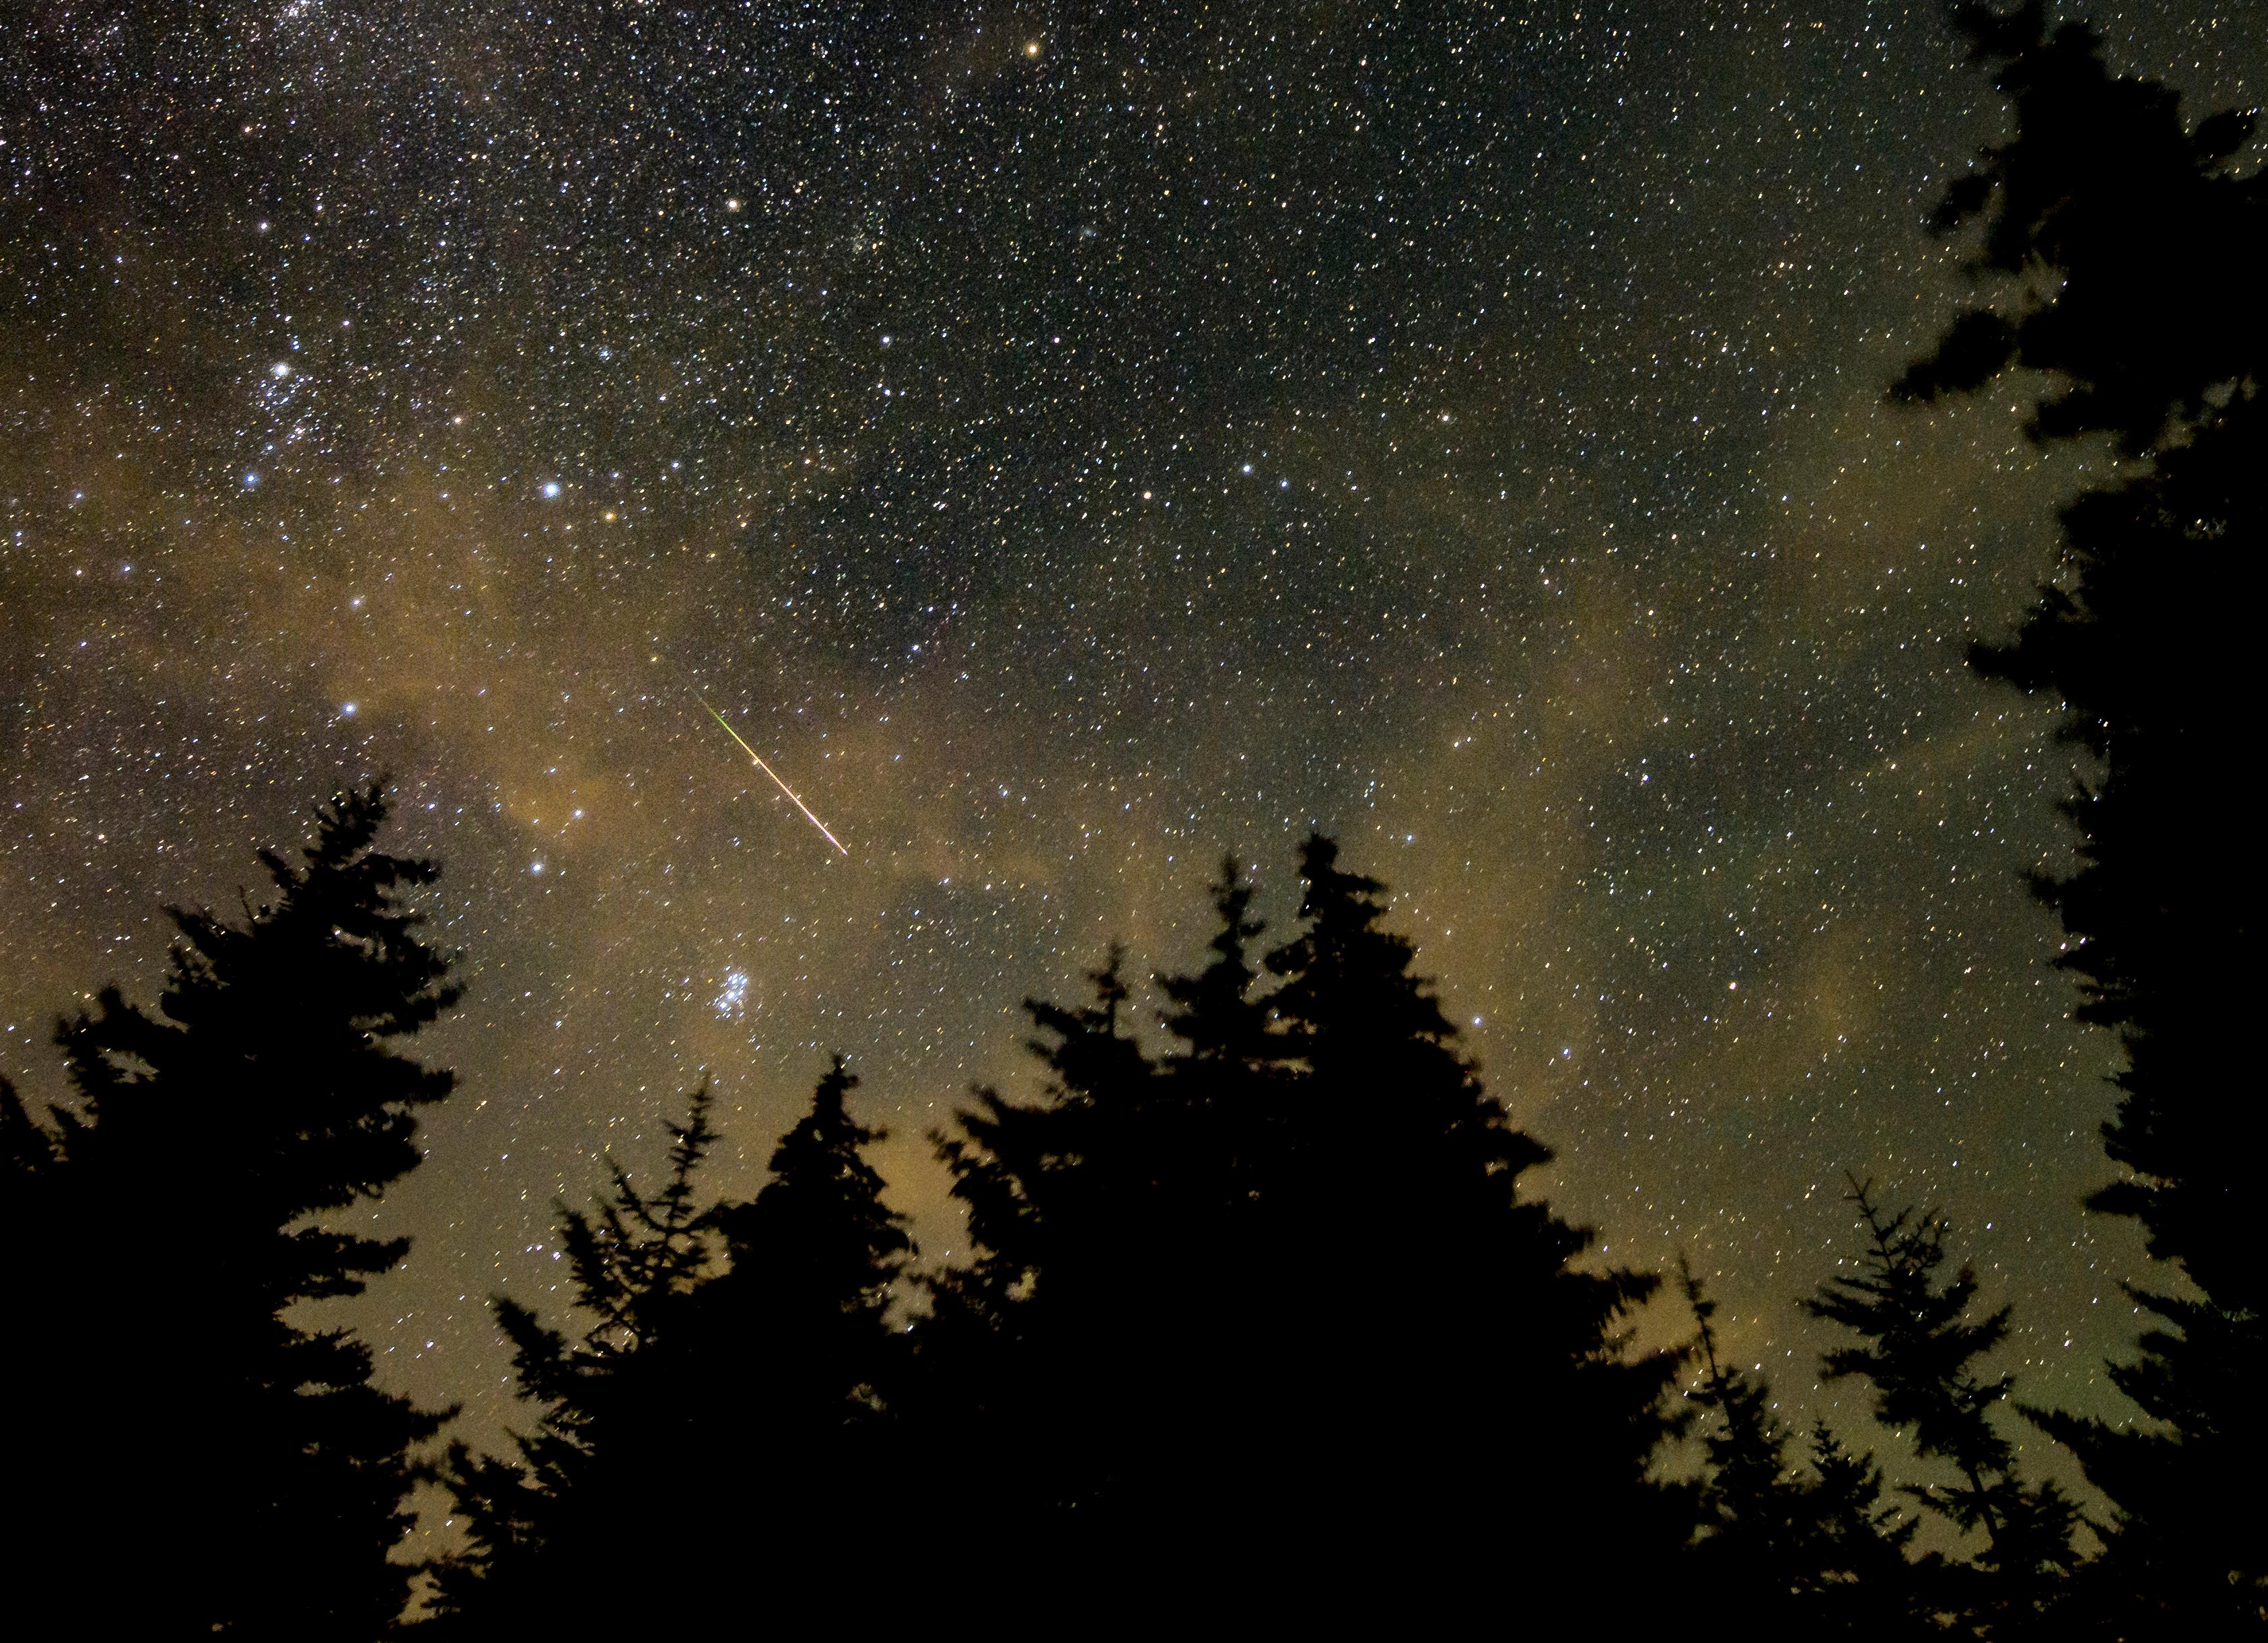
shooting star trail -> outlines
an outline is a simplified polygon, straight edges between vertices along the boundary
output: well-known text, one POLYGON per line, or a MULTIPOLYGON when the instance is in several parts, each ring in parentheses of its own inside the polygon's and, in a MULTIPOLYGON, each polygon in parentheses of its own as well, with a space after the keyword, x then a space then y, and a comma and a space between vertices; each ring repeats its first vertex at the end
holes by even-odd
POLYGON ((820 820, 794 792, 761 756, 703 697, 697 697, 703 708, 748 755, 758 769, 770 777, 812 824, 837 851, 847 858, 850 853, 848 849, 820 820))

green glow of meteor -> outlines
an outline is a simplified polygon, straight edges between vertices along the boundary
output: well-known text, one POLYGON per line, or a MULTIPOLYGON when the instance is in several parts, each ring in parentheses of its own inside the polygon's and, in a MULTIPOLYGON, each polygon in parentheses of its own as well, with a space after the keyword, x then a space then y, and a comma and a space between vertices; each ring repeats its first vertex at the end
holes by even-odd
POLYGON ((851 852, 820 820, 794 792, 719 713, 703 696, 700 703, 716 721, 750 757, 757 768, 771 779, 820 833, 839 851, 847 858, 851 852))

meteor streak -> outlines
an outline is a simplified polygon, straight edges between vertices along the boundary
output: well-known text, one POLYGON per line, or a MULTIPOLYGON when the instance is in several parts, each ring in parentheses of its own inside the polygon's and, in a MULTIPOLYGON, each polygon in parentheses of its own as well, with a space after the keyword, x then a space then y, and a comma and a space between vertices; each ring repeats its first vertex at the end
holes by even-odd
POLYGON ((846 857, 851 853, 762 758, 703 697, 697 697, 705 710, 748 755, 758 769, 770 777, 812 824, 838 851, 846 857))

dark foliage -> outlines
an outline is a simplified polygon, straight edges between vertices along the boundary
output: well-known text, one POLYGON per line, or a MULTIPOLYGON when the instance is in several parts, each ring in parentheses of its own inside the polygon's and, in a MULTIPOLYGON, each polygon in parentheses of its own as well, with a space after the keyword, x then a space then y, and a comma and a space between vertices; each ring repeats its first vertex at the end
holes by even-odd
POLYGON ((1943 1561, 1934 1555, 1911 1559, 1917 1523, 1887 1499, 1884 1476, 1870 1455, 1851 1455, 1823 1423, 1814 1426, 1803 1460, 1793 1457, 1793 1438, 1778 1415, 1768 1382, 1722 1362, 1714 1323, 1716 1304, 1681 1260, 1681 1284, 1695 1317, 1701 1381, 1690 1396, 1703 1411, 1700 1436, 1705 1466, 1699 1498, 1698 1581, 1714 1609, 1738 1612, 1756 1633, 1852 1639, 1905 1639, 1925 1631, 1935 1615, 1931 1595, 1943 1581, 1943 1561))
POLYGON ((722 1204, 706 1218, 722 1238, 727 1270, 698 1290, 691 1349, 703 1362, 716 1419, 703 1440, 732 1495, 723 1519, 728 1537, 763 1544, 797 1565, 798 1573, 780 1582, 784 1595, 827 1595, 877 1560, 873 1547, 849 1527, 896 1509, 905 1469, 897 1452, 893 1406, 902 1395, 906 1352, 889 1319, 894 1286, 916 1251, 902 1217, 882 1201, 883 1183, 865 1154, 887 1134, 852 1117, 845 1101, 858 1084, 838 1056, 816 1086, 810 1111, 782 1138, 770 1158, 771 1179, 751 1202, 722 1204))
POLYGON ((717 1138, 707 1087, 696 1093, 686 1124, 673 1127, 667 1178, 649 1197, 616 1166, 609 1196, 589 1212, 561 1207, 560 1235, 584 1329, 572 1338, 508 1298, 495 1303, 525 1397, 538 1411, 512 1462, 453 1445, 444 1476, 462 1518, 469 1550, 436 1569, 435 1632, 447 1636, 520 1635, 749 1607, 744 1566, 758 1554, 779 1564, 764 1577, 762 1603, 774 1610, 843 1597, 837 1581, 875 1558, 856 1525, 889 1498, 883 1394, 900 1355, 885 1318, 889 1286, 912 1247, 861 1150, 882 1137, 849 1116, 843 1100, 856 1083, 838 1058, 819 1084, 811 1110, 777 1145, 770 1181, 753 1201, 698 1208, 695 1176, 717 1138))
POLYGON ((454 1496, 471 1553, 437 1569, 437 1611, 468 1635, 502 1635, 506 1629, 563 1630, 610 1598, 653 1602, 657 1590, 592 1584, 590 1572, 614 1563, 651 1567, 689 1553, 692 1467, 711 1415, 687 1381, 684 1359, 694 1297, 712 1255, 694 1197, 694 1175, 715 1138, 706 1087, 694 1094, 687 1124, 671 1128, 670 1174, 650 1198, 615 1165, 610 1195, 589 1212, 560 1207, 559 1239, 586 1327, 572 1340, 508 1297, 494 1303, 523 1395, 539 1411, 534 1431, 518 1438, 519 1463, 474 1455, 461 1440, 452 1445, 443 1479, 454 1496))
POLYGON ((2103 63, 2097 33, 2082 22, 2048 28, 2043 5, 2035 0, 2004 16, 1973 3, 1954 7, 1958 25, 2016 113, 2015 138, 1991 147, 1943 193, 1931 225, 1946 235, 1984 223, 1970 268, 1986 295, 1955 320, 1935 350, 1910 367, 1892 392, 1916 402, 1977 388, 2013 365, 2058 377, 2060 390, 2036 407, 2031 429, 2042 439, 2107 431, 2135 456, 2176 443, 2186 427, 2213 421, 2233 391, 2257 388, 2268 329, 2256 285, 2268 188, 2243 157, 2257 124, 2253 112, 2228 110, 2186 125, 2175 92, 2155 81, 2115 77, 2103 63))
POLYGON ((446 960, 425 945, 401 895, 432 882, 436 869, 375 847, 387 806, 375 785, 325 805, 300 862, 262 852, 276 899, 234 920, 177 908, 170 976, 154 1012, 128 1003, 114 987, 59 1032, 78 1099, 40 1124, 10 1093, 0 1098, 0 1148, 10 1174, 11 1322, 39 1352, 10 1354, 8 1397, 18 1420, 11 1457, 27 1576, 15 1600, 35 1609, 60 1605, 121 1636, 374 1637, 402 1608, 409 1573, 387 1558, 411 1522, 403 1501, 415 1473, 411 1452, 445 1418, 372 1387, 369 1350, 347 1332, 303 1329, 289 1314, 298 1302, 354 1294, 402 1258, 407 1242, 341 1232, 322 1215, 372 1199, 418 1162, 416 1110, 446 1095, 453 1079, 394 1049, 455 1002, 446 960))
POLYGON ((976 1259, 935 1280, 934 1323, 922 1333, 934 1418, 969 1435, 956 1479, 973 1478, 998 1534, 1057 1546, 1069 1568, 1181 1590, 1229 1579, 1248 1595, 1327 1565, 1326 1590, 1407 1585, 1414 1602, 1449 1602, 1510 1578, 1537 1582, 1538 1602, 1565 1602, 1648 1551, 1668 1558, 1684 1532, 1683 1500, 1648 1480, 1675 1358, 1626 1352, 1622 1323, 1653 1286, 1640 1274, 1574 1267, 1589 1238, 1517 1190, 1519 1176, 1550 1156, 1484 1092, 1402 938, 1382 929, 1381 886, 1338 868, 1335 846, 1319 836, 1305 848, 1300 933, 1266 957, 1276 991, 1256 998, 1248 892, 1231 864, 1214 891, 1220 925, 1204 971, 1161 980, 1174 1047, 1152 1056, 1124 1020, 1129 991, 1115 954, 1085 1006, 1031 1006, 1049 1087, 1037 1106, 985 1091, 940 1146, 968 1212, 976 1259))
POLYGON ((1829 1352, 1822 1366, 1826 1379, 1861 1378, 1874 1388, 1875 1415, 1886 1426, 1910 1435, 1918 1455, 1946 1463, 1954 1480, 1910 1486, 1906 1492, 1965 1533, 1981 1534, 1985 1544, 1967 1572, 1977 1577, 1948 1584, 1940 1600, 1992 1637, 2029 1636, 2061 1592, 2057 1580, 2076 1564, 2077 1507, 2053 1482, 2029 1485, 2021 1477, 2014 1448, 1990 1417, 2013 1389, 2011 1376, 1985 1377, 1977 1365, 2007 1337, 2008 1308, 1970 1318, 1978 1284, 1967 1265, 1940 1284, 1947 1227, 1940 1216, 1906 1210, 1887 1216, 1875 1206, 1865 1185, 1853 1182, 1850 1194, 1870 1239, 1856 1274, 1833 1277, 1804 1305, 1813 1315, 1837 1323, 1859 1337, 1856 1345, 1829 1352))
POLYGON ((2095 1209, 2139 1219, 2162 1275, 2129 1291, 2154 1319, 2137 1360, 2110 1373, 2152 1424, 2127 1429, 2071 1415, 2041 1414, 2118 1508, 2097 1583, 2127 1595, 2105 1626, 2117 1635, 2268 1626, 2268 1567, 2259 1541, 2203 1503, 2231 1497, 2268 1464, 2268 1425, 2234 1366, 2260 1363, 2268 1346, 2268 1284, 2251 1252, 2250 1173, 2268 1136, 2257 1089, 2230 1070, 2248 1064, 2242 960, 2259 938, 2260 894, 2249 877, 2202 871, 2198 839, 2240 836, 2244 809, 2228 756, 2250 740, 2250 628, 2263 602, 2264 470, 2268 468, 2268 314, 2257 274, 2268 245, 2268 197, 2249 111, 2226 111, 2185 124, 2175 93, 2157 83, 2112 76, 2083 25, 2049 29, 2037 4, 2004 18, 1964 7, 1962 25, 2017 113, 2017 133, 1947 192, 1939 226, 1984 223, 1975 269, 1988 295, 1895 390, 1918 399, 1981 386, 2011 364, 2051 372, 2060 387, 2037 407, 2031 431, 2043 440, 2109 431, 2132 464, 2064 512, 2065 565, 2010 644, 1974 652, 1981 671, 2065 704, 2067 736, 2095 762, 2066 807, 2080 833, 2078 870, 2037 887, 2062 918, 2082 1018, 2118 1033, 2127 1054, 2105 1148, 2124 1174, 2093 1199, 2095 1209))

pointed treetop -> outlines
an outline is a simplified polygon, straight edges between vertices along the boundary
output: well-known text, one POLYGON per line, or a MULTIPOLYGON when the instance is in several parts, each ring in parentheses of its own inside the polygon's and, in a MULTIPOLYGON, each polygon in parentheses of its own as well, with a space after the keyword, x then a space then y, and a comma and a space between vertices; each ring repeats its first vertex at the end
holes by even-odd
POLYGON ((1189 1046, 1185 1059, 1195 1062, 1231 1061, 1249 1058, 1263 1051, 1267 1017, 1266 1005, 1249 997, 1258 976, 1248 956, 1249 944, 1264 932, 1264 923, 1249 914, 1256 889, 1233 855, 1225 858, 1211 895, 1219 923, 1208 948, 1214 956, 1205 969, 1193 976, 1157 975, 1155 983, 1172 1007, 1160 1013, 1160 1023, 1189 1046))

